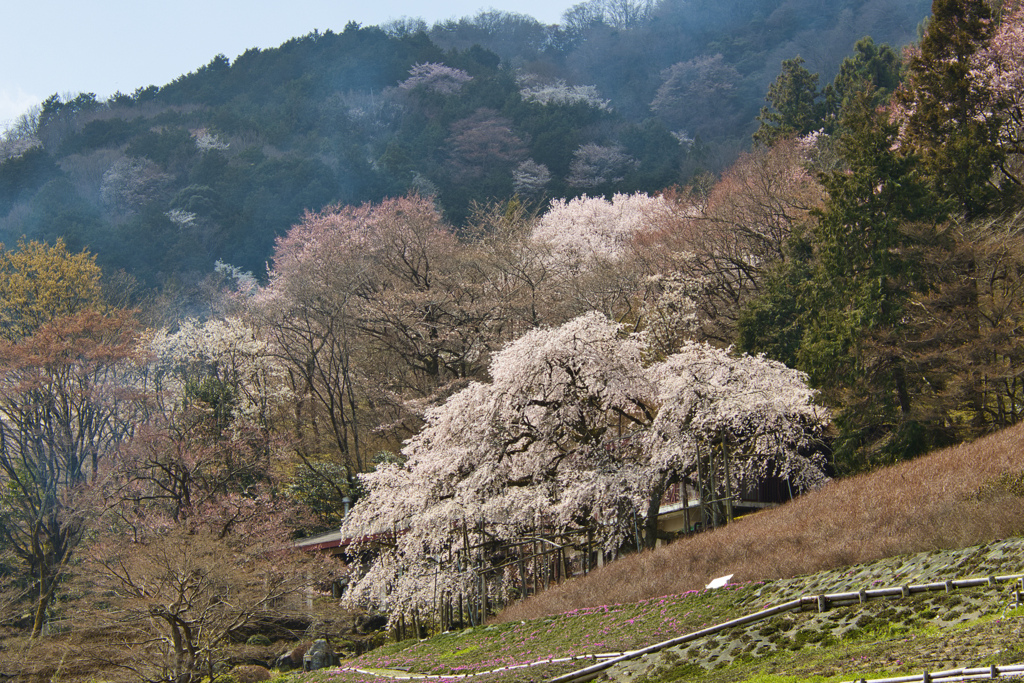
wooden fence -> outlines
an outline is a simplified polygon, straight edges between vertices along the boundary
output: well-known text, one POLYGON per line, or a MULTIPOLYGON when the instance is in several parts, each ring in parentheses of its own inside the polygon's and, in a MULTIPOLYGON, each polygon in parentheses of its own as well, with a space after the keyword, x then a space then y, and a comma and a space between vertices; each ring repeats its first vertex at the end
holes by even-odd
MULTIPOLYGON (((458 674, 432 674, 384 675, 374 671, 355 668, 344 668, 344 670, 397 680, 413 680, 466 679, 505 671, 581 661, 594 661, 599 663, 550 679, 547 683, 582 683, 592 680, 614 665, 721 632, 730 628, 750 624, 783 613, 808 609, 821 612, 837 607, 859 604, 875 599, 896 599, 908 597, 913 594, 941 590, 949 593, 956 589, 996 585, 1012 581, 1019 582, 1012 594, 1016 605, 1024 604, 1024 575, 1010 575, 939 582, 917 585, 907 585, 842 593, 807 595, 770 608, 637 650, 627 652, 583 655, 562 658, 550 657, 522 664, 511 665, 492 670, 458 674)), ((999 677, 1018 677, 1024 675, 1024 664, 1000 667, 965 668, 884 679, 855 679, 844 683, 944 683, 956 681, 987 680, 999 677)))
MULTIPOLYGON (((1012 575, 947 581, 916 585, 907 585, 850 592, 804 596, 764 610, 687 634, 611 658, 585 668, 551 679, 548 683, 582 683, 594 679, 602 672, 620 663, 719 633, 726 630, 760 621, 782 613, 807 609, 824 612, 834 607, 861 604, 874 599, 904 598, 916 593, 935 591, 951 592, 955 589, 994 585, 1013 581, 1024 582, 1024 575, 1012 575)), ((1021 601, 1021 590, 1015 590, 1015 600, 1021 601)), ((912 677, 904 680, 921 680, 921 677, 912 677)))
MULTIPOLYGON (((392 637, 399 640, 415 635, 419 638, 432 627, 442 632, 461 627, 482 625, 489 614, 495 613, 512 600, 520 600, 543 591, 572 577, 587 574, 595 568, 597 547, 590 530, 584 529, 555 534, 535 534, 513 543, 486 541, 470 544, 469 535, 477 532, 464 529, 466 541, 458 559, 450 557, 447 562, 460 562, 474 569, 476 586, 470 592, 445 593, 436 596, 428 613, 414 612, 408 615, 399 615, 392 623, 392 637)), ((424 581, 430 581, 430 576, 423 576, 424 581)))
POLYGON ((1024 676, 1024 665, 1000 666, 993 666, 982 668, 964 668, 933 672, 925 672, 918 675, 879 679, 858 679, 845 683, 915 683, 919 681, 923 683, 942 683, 958 681, 989 680, 998 678, 1019 677, 1024 676))

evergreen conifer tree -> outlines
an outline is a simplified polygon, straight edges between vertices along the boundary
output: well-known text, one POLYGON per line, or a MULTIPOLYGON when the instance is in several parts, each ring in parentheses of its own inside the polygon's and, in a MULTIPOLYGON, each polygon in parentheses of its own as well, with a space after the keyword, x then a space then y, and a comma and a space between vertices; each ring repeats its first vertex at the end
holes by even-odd
POLYGON ((782 71, 774 82, 770 85, 766 98, 771 106, 762 108, 758 119, 760 126, 753 136, 755 142, 770 145, 783 138, 804 135, 821 127, 825 107, 818 89, 818 73, 811 73, 804 65, 804 59, 799 56, 782 62, 782 71))
POLYGON ((984 0, 933 0, 933 12, 918 52, 909 60, 907 80, 896 96, 904 111, 906 128, 905 139, 922 157, 924 168, 940 197, 948 198, 952 209, 960 211, 968 219, 985 215, 993 209, 999 193, 993 178, 994 171, 1003 159, 997 143, 1000 124, 999 116, 989 110, 990 95, 983 83, 970 77, 973 55, 986 47, 994 32, 990 10, 984 0))

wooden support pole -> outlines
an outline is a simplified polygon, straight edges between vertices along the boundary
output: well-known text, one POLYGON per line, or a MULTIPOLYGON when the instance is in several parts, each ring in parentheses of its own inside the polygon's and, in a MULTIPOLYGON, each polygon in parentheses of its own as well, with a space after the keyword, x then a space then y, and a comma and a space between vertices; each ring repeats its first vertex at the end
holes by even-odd
POLYGON ((543 546, 537 542, 534 546, 534 565, 535 569, 534 576, 534 581, 535 593, 540 593, 544 587, 544 567, 543 546))
POLYGON ((698 449, 696 462, 698 482, 698 492, 699 522, 702 531, 706 530, 706 521, 705 496, 706 488, 704 483, 699 446, 698 449))
POLYGON ((723 436, 722 443, 722 454, 724 467, 724 471, 726 495, 726 524, 733 522, 733 511, 732 494, 731 477, 729 465, 729 457, 726 440, 723 436))
POLYGON ((488 590, 486 577, 483 571, 481 571, 480 576, 481 587, 480 590, 480 613, 479 624, 483 625, 486 620, 488 605, 488 590))
POLYGON ((521 587, 521 599, 526 599, 528 596, 528 588, 525 567, 525 563, 522 554, 523 547, 519 548, 518 567, 520 575, 521 587))

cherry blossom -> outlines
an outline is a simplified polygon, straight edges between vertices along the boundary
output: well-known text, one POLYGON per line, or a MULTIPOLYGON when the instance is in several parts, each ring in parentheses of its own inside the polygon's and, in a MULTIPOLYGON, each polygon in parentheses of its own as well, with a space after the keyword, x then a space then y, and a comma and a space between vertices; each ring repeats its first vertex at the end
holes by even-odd
POLYGON ((709 448, 724 438, 733 452, 733 476, 738 482, 750 478, 757 480, 772 475, 790 479, 795 488, 806 490, 815 488, 826 480, 819 463, 805 456, 818 428, 827 422, 827 412, 813 402, 815 391, 808 387, 806 375, 762 356, 734 356, 729 351, 691 342, 679 352, 649 369, 650 377, 658 383, 661 409, 647 436, 652 468, 674 469, 688 477, 700 456, 701 449, 709 448))
POLYGON ((146 204, 164 196, 171 182, 171 177, 162 171, 156 163, 143 159, 120 159, 112 164, 110 168, 103 174, 100 190, 101 201, 110 208, 126 214, 134 213, 146 204))
POLYGON ((314 423, 304 436, 308 453, 334 452, 350 469, 351 476, 366 469, 369 438, 383 438, 380 426, 407 436, 421 423, 410 409, 410 400, 427 398, 439 392, 439 401, 485 371, 489 353, 513 323, 506 308, 493 297, 494 284, 472 250, 463 248, 428 197, 410 196, 359 207, 333 207, 308 215, 277 242, 269 283, 251 298, 250 311, 272 348, 288 369, 299 407, 294 413, 314 423))
POLYGON ((426 426, 404 445, 405 464, 389 464, 361 478, 367 493, 345 521, 342 532, 377 553, 366 572, 355 577, 346 598, 352 603, 373 604, 396 615, 429 608, 439 589, 472 596, 480 590, 478 571, 485 571, 487 544, 513 543, 539 534, 585 530, 608 550, 618 549, 641 528, 649 529, 667 482, 687 480, 709 448, 729 448, 730 482, 737 487, 750 477, 788 476, 798 488, 809 488, 825 480, 818 463, 803 454, 817 429, 827 421, 827 413, 816 405, 804 375, 774 362, 694 343, 658 364, 645 366, 648 347, 643 334, 626 334, 621 326, 593 311, 558 327, 532 330, 493 356, 490 383, 475 382, 426 414, 426 426))
POLYGON ((637 168, 639 162, 618 145, 607 146, 594 143, 587 143, 580 146, 574 153, 567 182, 572 186, 583 189, 590 189, 622 182, 629 173, 637 168))
POLYGON ((528 197, 540 195, 543 191, 545 186, 550 182, 551 176, 549 169, 546 165, 527 159, 519 164, 513 174, 513 187, 516 193, 528 197))
POLYGON ((532 239, 549 247, 555 262, 563 268, 572 271, 583 269, 598 261, 614 261, 624 254, 626 245, 641 231, 668 215, 669 205, 660 197, 638 194, 615 194, 610 201, 600 197, 580 197, 570 200, 560 199, 552 200, 548 210, 540 219, 534 229, 532 239))
POLYGON ((203 323, 193 319, 184 320, 174 333, 162 329, 155 333, 150 344, 155 357, 154 366, 155 376, 169 412, 182 402, 187 384, 213 376, 234 389, 239 400, 235 405, 235 416, 260 424, 267 424, 272 408, 288 397, 282 388, 280 365, 270 353, 266 342, 257 338, 255 331, 239 318, 232 317, 221 320, 210 320, 203 323))
POLYGON ((195 213, 186 211, 182 209, 176 208, 169 211, 165 212, 165 216, 173 223, 182 229, 193 227, 197 216, 195 213))
POLYGON ((194 138, 197 149, 203 152, 214 150, 226 150, 230 148, 229 144, 223 141, 214 133, 205 128, 202 128, 191 131, 192 137, 194 138))
POLYGON ((999 141, 1010 151, 1018 154, 1024 151, 1024 6, 1020 3, 1008 3, 1000 23, 990 42, 972 57, 970 80, 979 86, 979 91, 990 93, 992 100, 989 107, 989 114, 1001 114, 1004 118, 999 141))
POLYGON ((524 100, 539 103, 545 105, 567 105, 584 104, 597 109, 605 111, 610 110, 610 102, 600 97, 597 87, 590 85, 577 85, 571 86, 561 79, 548 82, 542 82, 535 76, 528 76, 520 79, 520 95, 524 100))
POLYGON ((471 76, 461 69, 453 68, 440 63, 420 63, 413 66, 409 71, 410 77, 399 84, 399 88, 405 90, 412 90, 421 89, 439 94, 450 95, 460 92, 464 84, 472 80, 471 76))

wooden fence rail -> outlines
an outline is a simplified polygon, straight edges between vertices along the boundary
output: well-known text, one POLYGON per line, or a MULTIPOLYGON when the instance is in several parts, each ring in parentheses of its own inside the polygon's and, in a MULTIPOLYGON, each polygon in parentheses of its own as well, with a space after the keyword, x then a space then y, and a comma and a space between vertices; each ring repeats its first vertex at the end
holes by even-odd
POLYGON ((879 679, 857 679, 844 683, 914 683, 918 682, 927 683, 942 683, 958 681, 981 680, 989 680, 998 678, 1019 677, 1024 676, 1024 665, 998 666, 993 665, 985 668, 964 668, 933 672, 927 672, 917 675, 879 679))
MULTIPOLYGON (((913 594, 941 590, 948 593, 955 589, 995 585, 1003 583, 1022 580, 1024 574, 947 581, 916 585, 908 585, 829 594, 807 595, 773 607, 712 626, 611 658, 585 668, 550 679, 548 683, 582 683, 596 678, 598 674, 618 664, 727 630, 766 619, 782 613, 803 610, 807 607, 822 612, 834 607, 863 603, 871 599, 894 598, 905 598, 913 594)), ((921 680, 921 677, 910 677, 907 681, 921 680)))
MULTIPOLYGON (((395 675, 354 668, 341 669, 394 680, 464 679, 523 668, 582 661, 594 661, 599 663, 550 679, 547 683, 582 683, 596 678, 598 674, 617 664, 726 630, 738 626, 749 624, 787 612, 808 609, 824 612, 833 607, 862 603, 872 599, 895 599, 908 597, 912 594, 943 590, 948 593, 955 589, 995 585, 1012 581, 1020 582, 1013 592, 1015 604, 1024 604, 1024 575, 1018 574, 900 586, 840 593, 807 595, 758 612, 693 632, 637 650, 621 653, 578 655, 562 658, 550 657, 526 663, 506 666, 491 670, 457 674, 419 674, 395 675)), ((855 679, 844 683, 941 683, 1024 676, 1024 664, 1002 667, 966 668, 885 679, 855 679)))

